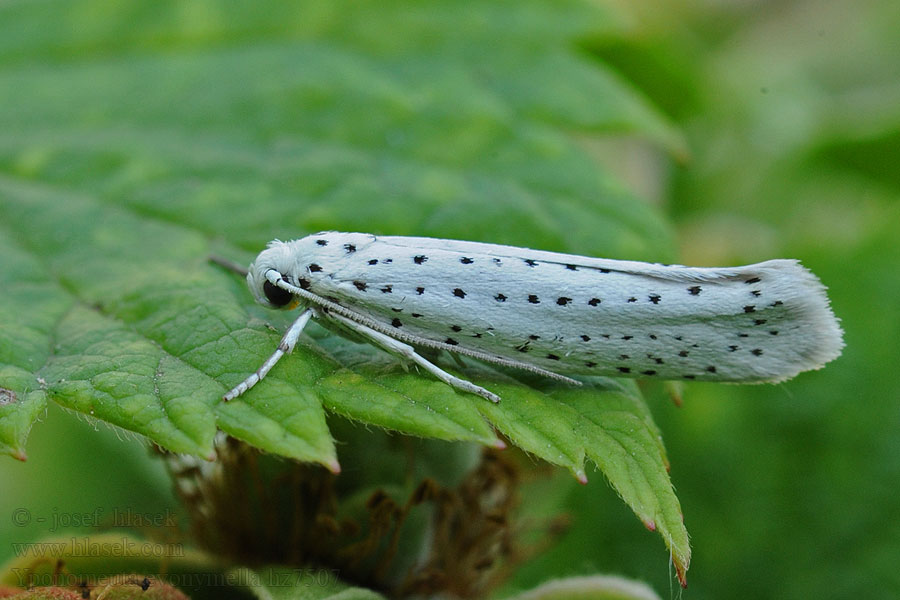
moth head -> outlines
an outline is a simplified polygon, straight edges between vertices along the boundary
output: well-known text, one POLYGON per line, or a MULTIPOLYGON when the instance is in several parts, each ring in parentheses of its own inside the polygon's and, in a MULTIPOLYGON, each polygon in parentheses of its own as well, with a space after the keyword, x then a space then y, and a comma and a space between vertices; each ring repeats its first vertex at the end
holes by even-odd
POLYGON ((300 303, 300 299, 289 291, 277 286, 271 281, 273 273, 278 275, 274 279, 287 279, 286 274, 293 271, 296 260, 286 243, 276 240, 269 244, 266 250, 262 251, 248 269, 247 280, 250 289, 257 301, 267 307, 281 309, 293 309, 300 303))

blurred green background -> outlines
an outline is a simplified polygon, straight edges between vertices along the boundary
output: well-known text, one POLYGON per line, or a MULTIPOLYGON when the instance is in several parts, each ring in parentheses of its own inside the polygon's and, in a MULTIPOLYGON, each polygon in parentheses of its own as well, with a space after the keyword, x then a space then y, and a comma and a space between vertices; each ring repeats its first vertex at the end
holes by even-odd
MULTIPOLYGON (((609 185, 644 198, 670 225, 668 231, 634 208, 642 233, 615 246, 635 258, 669 258, 676 239, 678 261, 694 265, 731 265, 782 257, 798 257, 824 281, 846 332, 844 355, 825 369, 777 386, 688 385, 683 408, 674 408, 655 387, 648 390, 666 444, 694 553, 687 598, 894 598, 900 595, 900 395, 892 383, 900 350, 900 4, 890 0, 859 2, 798 1, 728 2, 659 2, 488 3, 457 14, 452 3, 421 4, 405 27, 422 35, 421 45, 446 43, 456 26, 503 30, 531 53, 569 51, 613 74, 661 117, 647 117, 641 104, 634 121, 592 120, 591 111, 608 109, 608 97, 572 110, 563 85, 529 91, 527 81, 486 77, 496 89, 523 100, 515 113, 553 122, 614 179, 609 185), (528 36, 540 11, 556 12, 557 36, 528 36), (540 113, 555 97, 571 112, 569 123, 540 113)), ((241 47, 258 47, 261 56, 277 44, 369 45, 392 57, 393 72, 344 74, 373 80, 357 84, 409 102, 408 120, 427 118, 460 131, 458 165, 482 161, 478 125, 428 113, 428 98, 405 98, 390 76, 428 73, 428 63, 404 55, 386 20, 342 31, 341 19, 366 20, 352 10, 309 10, 320 19, 296 35, 289 16, 273 15, 275 4, 230 9, 228 3, 152 3, 124 9, 102 2, 42 2, 0 4, 0 105, 2 116, 0 180, 24 178, 86 193, 100 179, 111 203, 131 182, 154 184, 155 192, 132 203, 153 218, 169 218, 179 207, 156 202, 167 181, 162 152, 192 139, 211 164, 220 156, 252 151, 253 144, 306 144, 313 138, 327 154, 329 136, 366 143, 364 123, 389 117, 368 110, 362 95, 335 111, 354 111, 358 119, 304 122, 285 132, 273 107, 233 102, 228 129, 221 126, 216 94, 222 75, 203 70, 241 47), (171 86, 176 103, 168 107, 148 90, 167 56, 193 62, 171 86), (130 108, 109 126, 122 95, 130 108)), ((137 511, 178 510, 161 467, 134 438, 52 408, 31 434, 26 464, 0 459, 0 563, 13 554, 9 541, 28 541, 47 535, 48 523, 20 526, 9 517, 21 506, 38 515, 127 506, 137 511)), ((613 572, 648 581, 664 597, 671 586, 665 549, 594 473, 589 486, 573 488, 564 502, 575 522, 559 544, 521 569, 506 589, 525 589, 554 576, 613 572)), ((257 172, 211 170, 226 200, 205 188, 207 203, 222 202, 221 221, 237 233, 228 239, 249 249, 290 229, 261 234, 270 223, 252 223, 253 200, 267 191, 257 172)), ((468 238, 515 231, 517 213, 499 225, 484 224, 472 237, 454 228, 452 210, 429 223, 437 230, 468 238)), ((328 213, 305 217, 326 227, 366 222, 367 207, 347 201, 335 222, 328 213)), ((562 159, 533 178, 577 185, 562 159)), ((545 151, 553 142, 530 131, 524 153, 545 151)), ((335 174, 331 189, 364 188, 368 182, 335 174)), ((400 202, 390 233, 426 234, 402 230, 408 215, 400 202)), ((432 162, 450 161, 455 147, 427 149, 432 162)), ((328 106, 341 101, 324 88, 308 95, 328 106)), ((541 214, 541 199, 532 197, 523 212, 541 214)), ((273 81, 269 101, 279 100, 282 81, 273 81)), ((508 156, 492 154, 492 168, 502 168, 508 156)), ((171 196, 190 188, 191 182, 174 182, 171 196)), ((472 73, 437 70, 465 79, 472 73)), ((453 78, 440 82, 451 94, 453 78)), ((450 193, 439 185, 420 189, 450 193)))

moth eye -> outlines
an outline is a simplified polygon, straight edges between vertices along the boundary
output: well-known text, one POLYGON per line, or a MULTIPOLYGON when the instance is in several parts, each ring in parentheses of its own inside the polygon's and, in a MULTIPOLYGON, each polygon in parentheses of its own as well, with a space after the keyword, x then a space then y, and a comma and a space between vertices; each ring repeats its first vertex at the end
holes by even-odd
POLYGON ((289 304, 293 300, 293 295, 288 291, 274 285, 270 281, 266 280, 263 285, 263 291, 269 303, 276 307, 283 307, 289 304))

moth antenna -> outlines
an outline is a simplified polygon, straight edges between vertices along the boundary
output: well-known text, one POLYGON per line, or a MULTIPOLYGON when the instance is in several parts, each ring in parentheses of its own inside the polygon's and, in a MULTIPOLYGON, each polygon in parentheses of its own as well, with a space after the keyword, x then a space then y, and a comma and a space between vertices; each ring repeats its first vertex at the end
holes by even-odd
POLYGON ((245 267, 231 260, 215 254, 208 255, 208 261, 224 268, 243 277, 248 276, 248 269, 245 267))

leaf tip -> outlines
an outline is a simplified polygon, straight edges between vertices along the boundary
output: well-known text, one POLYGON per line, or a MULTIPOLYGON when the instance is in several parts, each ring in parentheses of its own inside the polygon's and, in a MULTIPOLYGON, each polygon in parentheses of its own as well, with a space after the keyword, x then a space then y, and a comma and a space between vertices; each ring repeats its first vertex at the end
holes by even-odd
POLYGON ((674 553, 671 556, 672 563, 675 569, 677 580, 678 578, 679 583, 683 589, 687 588, 686 572, 687 572, 689 560, 690 560, 689 556, 680 556, 674 553))
POLYGON ((657 527, 657 526, 654 520, 650 519, 643 521, 644 526, 650 531, 652 532, 656 531, 657 527))
POLYGON ((26 462, 27 460, 27 455, 23 449, 17 449, 12 455, 15 459, 20 461, 22 462, 26 462))
POLYGON ((504 450, 508 447, 507 446, 502 440, 498 439, 496 439, 491 445, 492 447, 497 449, 500 450, 504 450))
POLYGON ((336 459, 331 459, 333 460, 324 463, 327 469, 328 468, 332 473, 336 475, 341 472, 341 467, 339 463, 336 459))
POLYGON ((588 478, 583 470, 579 470, 575 472, 575 476, 579 483, 585 486, 588 482, 588 478))
POLYGON ((686 579, 686 567, 678 561, 673 561, 675 566, 676 571, 676 575, 682 588, 685 589, 688 587, 686 579))
POLYGON ((683 386, 680 382, 674 381, 667 381, 665 384, 665 389, 676 408, 681 408, 683 404, 683 386))

